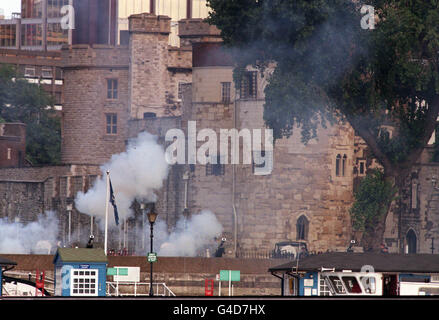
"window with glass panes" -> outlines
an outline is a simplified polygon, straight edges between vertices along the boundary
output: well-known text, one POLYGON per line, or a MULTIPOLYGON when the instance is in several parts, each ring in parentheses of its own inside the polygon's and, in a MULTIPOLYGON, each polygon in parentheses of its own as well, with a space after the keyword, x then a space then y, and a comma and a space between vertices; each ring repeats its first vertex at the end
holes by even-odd
POLYGON ((330 296, 331 294, 331 292, 329 286, 324 278, 320 278, 319 287, 319 295, 322 296, 330 296))
POLYGON ((221 83, 222 87, 222 102, 225 103, 230 103, 231 93, 231 83, 229 82, 223 82, 221 83))
POLYGON ((118 97, 118 80, 116 79, 107 79, 107 99, 117 99, 118 97))
POLYGON ((111 113, 110 114, 106 114, 106 133, 109 134, 117 134, 117 114, 111 113))
POLYGON ((72 269, 71 272, 71 296, 98 296, 98 269, 88 269, 84 270, 72 269))
POLYGON ((241 85, 241 94, 240 92, 241 99, 256 99, 257 97, 257 72, 255 71, 248 71, 243 74, 241 85))

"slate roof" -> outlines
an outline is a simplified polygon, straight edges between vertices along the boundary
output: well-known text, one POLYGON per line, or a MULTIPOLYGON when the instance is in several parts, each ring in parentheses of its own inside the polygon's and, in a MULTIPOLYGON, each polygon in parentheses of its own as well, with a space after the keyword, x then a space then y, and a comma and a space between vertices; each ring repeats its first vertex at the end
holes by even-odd
MULTIPOLYGON (((354 272, 361 271, 362 267, 366 265, 372 266, 375 272, 394 272, 433 273, 439 273, 439 254, 394 254, 372 253, 356 253, 336 252, 334 253, 326 253, 309 256, 300 260, 298 264, 298 271, 319 271, 322 267, 327 268, 335 268, 335 271, 350 270, 354 272)), ((297 261, 290 261, 290 262, 269 268, 269 272, 285 272, 295 270, 297 261)))
POLYGON ((0 266, 4 266, 17 265, 17 263, 5 258, 1 257, 0 258, 0 266))
POLYGON ((81 248, 59 248, 56 253, 54 259, 54 263, 57 261, 58 257, 64 262, 97 262, 106 263, 108 262, 107 257, 103 249, 81 248))

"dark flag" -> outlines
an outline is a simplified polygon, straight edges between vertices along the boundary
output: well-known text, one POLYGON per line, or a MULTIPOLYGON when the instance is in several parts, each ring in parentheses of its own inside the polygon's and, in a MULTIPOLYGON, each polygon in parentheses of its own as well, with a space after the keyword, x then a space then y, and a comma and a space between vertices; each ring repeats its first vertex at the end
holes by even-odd
POLYGON ((116 225, 119 225, 119 218, 117 208, 115 201, 115 198, 111 182, 111 179, 110 181, 110 201, 114 209, 114 212, 116 225))

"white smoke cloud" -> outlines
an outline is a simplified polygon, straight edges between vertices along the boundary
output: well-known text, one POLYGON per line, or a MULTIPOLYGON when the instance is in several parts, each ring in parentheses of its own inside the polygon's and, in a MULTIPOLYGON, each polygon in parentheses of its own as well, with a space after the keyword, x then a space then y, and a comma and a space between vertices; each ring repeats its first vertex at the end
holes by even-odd
MULTIPOLYGON (((79 191, 75 200, 75 206, 79 211, 96 217, 103 223, 105 214, 106 192, 106 171, 109 171, 119 215, 121 221, 132 214, 130 207, 135 199, 141 202, 156 202, 157 197, 154 192, 160 189, 168 174, 168 165, 166 161, 164 148, 157 143, 157 137, 143 131, 136 139, 130 141, 126 152, 112 156, 109 162, 101 166, 102 177, 96 181, 92 188, 85 193, 79 191)), ((169 233, 167 224, 164 220, 158 219, 154 226, 154 250, 158 252, 159 256, 195 256, 207 248, 214 250, 218 245, 214 240, 222 231, 222 227, 213 213, 209 211, 203 211, 187 220, 183 218, 178 221, 175 230, 169 233)), ((135 252, 144 254, 150 250, 149 231, 149 223, 146 224, 144 248, 136 248, 135 252)), ((110 227, 115 227, 113 207, 109 204, 109 221, 110 227)), ((142 235, 143 230, 138 229, 136 235, 142 235)), ((140 241, 136 241, 138 247, 140 241)))
POLYGON ((53 249, 57 247, 58 239, 57 240, 59 222, 54 212, 52 211, 48 211, 40 216, 39 216, 37 221, 26 223, 26 224, 14 221, 15 222, 9 222, 6 218, 0 219, 0 253, 5 254, 28 254, 32 253, 37 254, 48 254, 49 252, 53 253, 53 249))
MULTIPOLYGON (((135 199, 146 202, 155 202, 157 197, 154 192, 162 187, 163 181, 166 177, 168 173, 168 165, 165 159, 165 152, 162 146, 157 143, 157 137, 145 132, 141 132, 137 138, 130 141, 126 151, 119 154, 113 155, 109 162, 101 166, 102 177, 96 181, 92 188, 85 193, 79 192, 76 197, 75 202, 76 207, 79 211, 96 217, 102 221, 105 216, 106 190, 106 171, 109 170, 119 216, 120 220, 129 217, 132 213, 130 207, 135 199)), ((111 204, 109 206, 109 224, 115 225, 113 208, 111 204)))
MULTIPOLYGON (((182 256, 193 257, 199 255, 204 255, 207 248, 212 256, 218 244, 214 239, 221 234, 223 227, 212 212, 207 210, 203 210, 198 214, 192 216, 186 222, 183 217, 178 221, 175 229, 170 233, 168 233, 165 221, 159 220, 154 227, 154 250, 157 250, 159 256, 182 256)), ((147 235, 149 238, 149 229, 147 235)))

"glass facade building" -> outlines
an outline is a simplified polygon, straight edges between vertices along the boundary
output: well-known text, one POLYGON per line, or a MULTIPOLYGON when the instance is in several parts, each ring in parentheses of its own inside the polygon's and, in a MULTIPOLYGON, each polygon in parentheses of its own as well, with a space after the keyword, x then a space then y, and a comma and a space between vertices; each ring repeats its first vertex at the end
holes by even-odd
POLYGON ((158 15, 165 15, 171 17, 171 32, 169 44, 175 46, 179 46, 178 27, 178 20, 192 18, 207 18, 209 10, 205 0, 21 0, 21 19, 0 20, 0 48, 13 48, 29 50, 59 50, 63 44, 127 44, 128 34, 128 19, 130 15, 148 12, 158 15), (75 9, 75 30, 61 28, 61 20, 63 16, 62 8, 67 5, 73 5, 75 9))
POLYGON ((16 46, 17 34, 17 27, 16 22, 12 23, 8 23, 0 24, 0 47, 7 48, 15 48, 16 46))
POLYGON ((21 3, 21 18, 23 19, 42 18, 43 14, 44 0, 22 0, 21 3))
POLYGON ((10 20, 0 20, 0 48, 11 48, 29 50, 59 50, 62 45, 71 43, 71 34, 72 30, 61 28, 61 20, 63 17, 62 8, 66 5, 73 4, 73 0, 21 0, 21 16, 10 20))
POLYGON ((158 15, 164 15, 171 18, 171 32, 169 44, 175 46, 179 46, 178 27, 178 21, 183 19, 194 18, 207 18, 209 11, 205 0, 118 0, 118 44, 126 44, 127 34, 129 26, 128 18, 130 15, 144 13, 146 12, 158 15))

